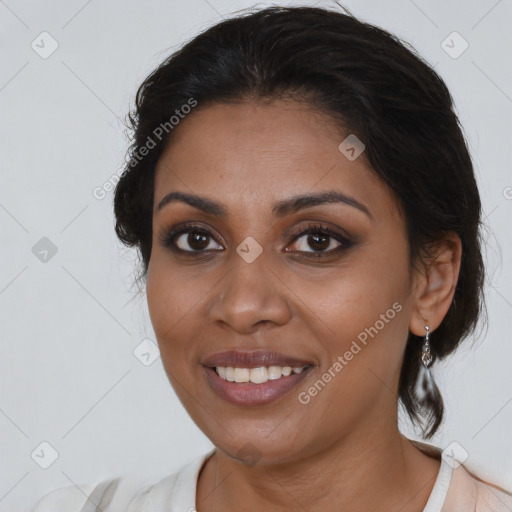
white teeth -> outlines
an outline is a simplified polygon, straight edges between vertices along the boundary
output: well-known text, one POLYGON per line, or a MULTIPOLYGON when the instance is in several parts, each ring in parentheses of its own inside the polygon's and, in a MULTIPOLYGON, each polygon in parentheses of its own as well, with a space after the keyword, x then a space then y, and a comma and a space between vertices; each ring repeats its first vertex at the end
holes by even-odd
POLYGON ((267 382, 269 380, 275 380, 285 376, 301 373, 306 367, 306 366, 294 368, 289 367, 269 366, 271 367, 245 368, 223 367, 216 367, 215 369, 218 375, 225 380, 230 382, 245 383, 252 382, 250 383, 259 384, 267 382))
POLYGON ((257 384, 266 382, 269 378, 269 371, 264 367, 261 367, 257 368, 253 368, 250 370, 250 374, 249 376, 250 382, 255 383, 257 384))
POLYGON ((249 369, 245 368, 235 368, 234 371, 234 378, 235 382, 240 383, 249 382, 249 376, 250 372, 249 369))
MULTIPOLYGON (((226 367, 228 368, 225 368, 225 380, 229 381, 230 382, 234 382, 235 379, 234 374, 234 368, 230 367, 226 367)), ((218 367, 217 370, 218 372, 218 367)))
POLYGON ((268 368, 268 379, 270 380, 274 380, 279 379, 282 375, 282 368, 277 366, 272 366, 268 368))

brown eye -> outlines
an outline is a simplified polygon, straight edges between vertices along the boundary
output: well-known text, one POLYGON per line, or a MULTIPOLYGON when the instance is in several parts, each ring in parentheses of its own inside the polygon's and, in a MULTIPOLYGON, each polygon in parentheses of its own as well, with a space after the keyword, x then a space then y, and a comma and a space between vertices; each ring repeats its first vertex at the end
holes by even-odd
POLYGON ((216 248, 209 245, 214 241, 210 234, 202 231, 195 231, 189 230, 184 232, 183 232, 175 237, 175 243, 179 250, 190 252, 197 252, 214 249, 216 248))
MULTIPOLYGON (((315 235, 308 235, 308 242, 309 246, 315 250, 322 251, 327 250, 331 244, 332 240, 331 237, 320 234, 315 235)), ((339 242, 335 242, 340 246, 339 242)))
POLYGON ((339 252, 352 246, 352 242, 345 236, 335 231, 323 226, 312 226, 298 234, 293 240, 293 245, 297 247, 289 252, 305 253, 311 256, 327 256, 339 252))
POLYGON ((329 249, 333 249, 337 247, 335 244, 341 245, 340 243, 333 240, 331 236, 319 233, 317 234, 309 234, 301 236, 296 240, 300 240, 301 238, 305 238, 305 241, 301 244, 303 248, 299 248, 298 250, 307 252, 307 247, 309 247, 316 252, 321 251, 325 251, 329 249))
POLYGON ((173 250, 190 253, 199 252, 204 252, 212 250, 222 250, 222 246, 216 243, 211 234, 207 230, 192 227, 188 227, 177 231, 172 231, 160 239, 162 246, 167 247, 173 250))

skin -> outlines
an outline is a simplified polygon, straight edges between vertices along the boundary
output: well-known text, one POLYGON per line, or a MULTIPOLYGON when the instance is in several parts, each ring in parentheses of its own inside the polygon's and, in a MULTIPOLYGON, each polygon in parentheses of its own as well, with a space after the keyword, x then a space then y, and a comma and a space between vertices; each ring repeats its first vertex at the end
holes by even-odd
MULTIPOLYGON (((254 101, 199 107, 176 127, 156 169, 152 252, 147 275, 147 301, 167 376, 190 416, 217 448, 199 473, 196 508, 199 512, 247 510, 324 510, 421 511, 427 502, 441 462, 424 454, 400 433, 397 426, 397 387, 408 331, 424 337, 427 322, 431 333, 439 326, 452 301, 460 265, 461 243, 453 233, 440 240, 433 258, 412 270, 409 266, 405 224, 392 193, 374 173, 363 155, 351 162, 337 148, 347 135, 328 117, 311 110, 306 104, 281 100, 264 103, 254 101), (208 386, 201 363, 209 354, 230 350, 270 349, 311 361, 315 367, 298 388, 273 403, 255 407, 228 404, 208 386), (298 394, 309 389, 357 339, 358 334, 374 324, 397 302, 402 308, 307 405, 299 402, 298 394), (274 203, 292 196, 331 190, 343 192, 366 206, 371 216, 343 202, 318 205, 277 218, 271 213, 274 203), (177 254, 158 242, 173 226, 192 221, 212 234, 207 240, 208 255, 194 253, 185 233, 178 242, 190 256, 177 254), (319 247, 308 242, 308 234, 293 238, 313 224, 330 227, 341 234, 348 233, 353 243, 337 254, 313 258, 319 247), (193 193, 223 203, 229 214, 224 220, 181 202, 173 202, 158 210, 160 199, 174 191, 193 193), (235 249, 249 236, 256 240, 264 251, 252 264, 241 258, 235 249)), ((331 236, 320 253, 341 245, 331 236)))

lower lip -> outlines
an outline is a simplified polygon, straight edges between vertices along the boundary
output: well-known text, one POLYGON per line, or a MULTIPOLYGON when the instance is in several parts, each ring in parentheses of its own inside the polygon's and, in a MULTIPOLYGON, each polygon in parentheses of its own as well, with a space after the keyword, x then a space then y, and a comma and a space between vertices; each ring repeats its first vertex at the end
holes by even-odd
POLYGON ((258 405, 264 405, 275 401, 287 394, 299 385, 306 377, 309 373, 312 367, 305 368, 302 372, 297 374, 293 373, 288 376, 283 376, 278 379, 272 380, 259 384, 229 382, 220 377, 213 368, 204 367, 207 379, 211 388, 222 398, 228 402, 237 405, 253 406, 258 405))

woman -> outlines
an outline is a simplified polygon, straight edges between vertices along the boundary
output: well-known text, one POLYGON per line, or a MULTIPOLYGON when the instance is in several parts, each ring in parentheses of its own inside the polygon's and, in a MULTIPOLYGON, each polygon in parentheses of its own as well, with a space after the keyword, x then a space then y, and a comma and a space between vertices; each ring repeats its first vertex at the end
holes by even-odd
POLYGON ((398 431, 397 414, 399 400, 428 440, 437 430, 443 419, 443 401, 429 371, 434 361, 448 356, 475 327, 483 306, 483 264, 480 247, 481 204, 470 157, 445 83, 424 61, 387 32, 326 8, 273 8, 226 20, 196 37, 159 66, 140 87, 132 120, 135 135, 125 172, 118 183, 115 198, 116 232, 122 242, 139 250, 151 319, 168 379, 191 417, 216 448, 168 478, 142 488, 123 477, 90 485, 87 489, 63 488, 42 499, 34 510, 223 511, 239 510, 462 511, 512 510, 512 494, 478 478, 464 468, 460 445, 446 451, 407 439, 398 431))

